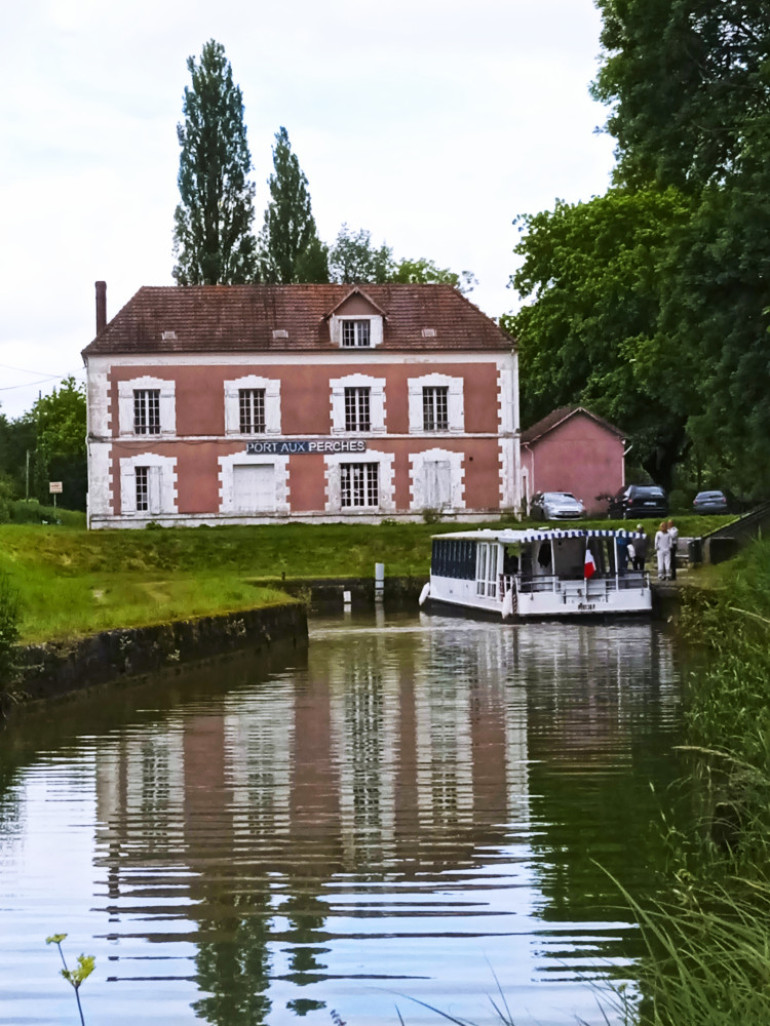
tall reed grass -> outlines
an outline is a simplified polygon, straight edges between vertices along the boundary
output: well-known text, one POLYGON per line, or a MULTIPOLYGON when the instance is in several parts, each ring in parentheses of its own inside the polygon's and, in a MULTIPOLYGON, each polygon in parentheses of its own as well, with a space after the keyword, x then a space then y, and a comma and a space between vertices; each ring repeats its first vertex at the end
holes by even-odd
POLYGON ((687 682, 685 716, 691 777, 685 782, 695 804, 695 830, 687 835, 672 829, 669 836, 672 856, 661 900, 643 908, 628 895, 647 949, 639 969, 642 998, 634 1015, 637 1026, 770 1026, 770 542, 759 541, 734 562, 721 590, 691 599, 682 620, 683 633, 706 654, 687 682))

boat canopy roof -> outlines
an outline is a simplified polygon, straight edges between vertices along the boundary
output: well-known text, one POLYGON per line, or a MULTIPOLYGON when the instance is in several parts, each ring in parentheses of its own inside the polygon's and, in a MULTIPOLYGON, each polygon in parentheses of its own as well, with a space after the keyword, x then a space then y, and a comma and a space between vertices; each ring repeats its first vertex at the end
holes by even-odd
POLYGON ((504 544, 573 538, 626 538, 630 540, 641 536, 644 532, 630 531, 623 529, 575 528, 556 528, 552 529, 505 529, 501 530, 483 529, 474 531, 445 533, 433 535, 433 540, 462 540, 488 542, 499 542, 504 544))

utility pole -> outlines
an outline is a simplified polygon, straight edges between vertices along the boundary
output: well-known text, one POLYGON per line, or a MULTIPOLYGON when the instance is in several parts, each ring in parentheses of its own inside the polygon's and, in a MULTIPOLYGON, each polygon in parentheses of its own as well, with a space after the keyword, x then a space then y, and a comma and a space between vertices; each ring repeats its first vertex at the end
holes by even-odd
POLYGON ((29 482, 30 460, 30 451, 28 448, 26 451, 26 478, 25 497, 25 501, 29 502, 29 482))

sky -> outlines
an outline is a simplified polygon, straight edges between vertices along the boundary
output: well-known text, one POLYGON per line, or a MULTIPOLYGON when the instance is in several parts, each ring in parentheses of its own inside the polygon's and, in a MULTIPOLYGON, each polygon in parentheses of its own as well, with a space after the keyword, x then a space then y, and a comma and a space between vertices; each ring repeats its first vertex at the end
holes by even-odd
POLYGON ((0 226, 0 414, 17 418, 70 374, 83 380, 82 350, 95 335, 94 281, 106 280, 109 319, 144 285, 172 285, 172 239, 183 93, 190 80, 186 62, 212 37, 223 45, 242 93, 256 192, 255 230, 262 226, 275 133, 284 125, 309 185, 319 236, 332 244, 342 224, 371 231, 373 245, 388 244, 396 259, 424 257, 455 271, 471 270, 480 282, 469 298, 492 318, 516 309, 521 301, 507 283, 517 265, 515 217, 601 194, 608 188, 615 143, 598 129, 607 111, 589 98, 589 85, 598 67, 600 19, 592 0, 279 0, 24 0, 24 4, 4 0, 0 53, 4 88, 0 91, 0 226))

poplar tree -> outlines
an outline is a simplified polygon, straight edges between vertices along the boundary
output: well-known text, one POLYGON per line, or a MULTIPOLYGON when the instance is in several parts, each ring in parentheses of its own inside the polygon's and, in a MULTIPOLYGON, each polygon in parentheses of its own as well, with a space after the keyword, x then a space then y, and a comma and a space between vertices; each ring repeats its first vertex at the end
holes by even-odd
POLYGON ((264 282, 286 284, 297 282, 328 282, 328 266, 325 247, 318 240, 315 222, 312 213, 307 177, 301 169, 296 155, 292 151, 287 130, 282 125, 275 136, 273 151, 274 172, 267 181, 271 198, 264 215, 264 223, 261 235, 259 260, 261 277, 264 282))
POLYGON ((251 229, 254 216, 254 184, 247 179, 252 166, 243 117, 242 91, 233 81, 232 70, 222 45, 211 39, 203 46, 199 65, 191 55, 187 62, 193 85, 185 88, 183 107, 185 121, 177 126, 178 140, 181 148, 178 181, 181 200, 175 211, 174 247, 175 266, 172 274, 179 285, 220 284, 240 284, 254 281, 257 272, 256 241, 251 229))

